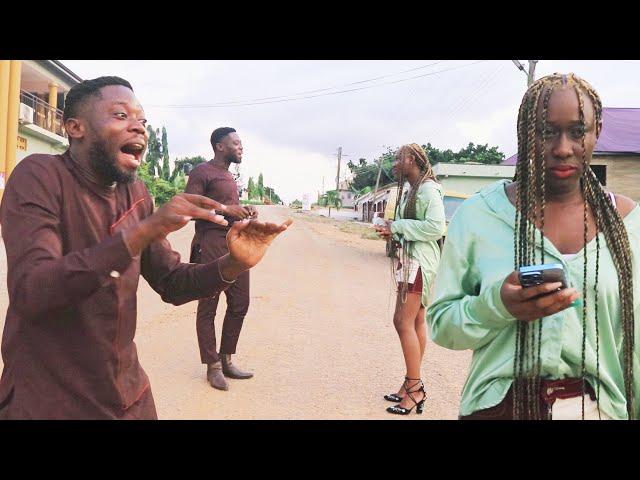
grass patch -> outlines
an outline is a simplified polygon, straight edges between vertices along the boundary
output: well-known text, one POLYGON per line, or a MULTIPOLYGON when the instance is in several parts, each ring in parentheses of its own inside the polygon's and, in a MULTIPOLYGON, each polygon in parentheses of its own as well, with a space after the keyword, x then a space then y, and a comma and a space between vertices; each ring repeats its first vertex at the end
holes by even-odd
POLYGON ((381 240, 381 239, 374 229, 370 226, 359 223, 353 222, 343 222, 338 225, 338 229, 343 232, 350 234, 360 235, 360 238, 372 240, 381 240))
POLYGON ((364 224, 360 222, 352 221, 338 221, 328 217, 311 214, 300 210, 293 210, 294 218, 300 219, 307 222, 329 224, 335 227, 342 232, 348 234, 357 235, 361 238, 371 240, 382 240, 370 224, 364 224))

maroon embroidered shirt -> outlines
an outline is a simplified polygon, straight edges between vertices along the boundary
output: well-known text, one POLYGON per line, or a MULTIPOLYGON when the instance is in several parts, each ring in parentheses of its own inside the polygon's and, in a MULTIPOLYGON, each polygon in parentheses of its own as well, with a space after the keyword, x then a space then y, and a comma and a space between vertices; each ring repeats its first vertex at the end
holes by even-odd
MULTIPOLYGON (((89 181, 67 153, 61 155, 31 155, 18 164, 7 183, 0 209, 0 219, 8 260, 8 289, 10 301, 2 339, 3 372, 0 381, 0 405, 9 398, 10 418, 67 419, 97 419, 122 418, 128 409, 150 388, 147 376, 139 363, 135 345, 137 290, 141 273, 163 300, 177 305, 216 294, 228 286, 219 276, 218 262, 202 265, 184 264, 166 240, 154 241, 139 256, 131 258, 121 232, 153 214, 153 202, 142 181, 105 187, 89 181)), ((149 411, 141 417, 154 418, 153 412, 149 411)), ((168 362, 172 360, 171 352, 166 352, 168 362)))

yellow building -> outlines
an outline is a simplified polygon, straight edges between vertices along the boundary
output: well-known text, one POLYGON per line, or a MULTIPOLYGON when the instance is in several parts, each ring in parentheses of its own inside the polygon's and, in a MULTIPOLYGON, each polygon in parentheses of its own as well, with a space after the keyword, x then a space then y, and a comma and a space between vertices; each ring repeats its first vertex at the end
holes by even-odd
POLYGON ((68 143, 62 122, 62 113, 66 93, 75 85, 83 80, 57 60, 0 60, 0 196, 4 189, 6 181, 17 163, 28 155, 35 153, 57 154, 66 150, 68 143))

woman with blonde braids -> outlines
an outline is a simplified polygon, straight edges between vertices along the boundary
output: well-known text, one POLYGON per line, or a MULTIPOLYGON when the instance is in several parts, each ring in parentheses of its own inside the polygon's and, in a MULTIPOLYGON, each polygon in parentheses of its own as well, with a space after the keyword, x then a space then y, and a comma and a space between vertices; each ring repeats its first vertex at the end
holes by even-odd
POLYGON ((442 238, 445 228, 445 216, 442 191, 423 148, 415 143, 400 148, 396 155, 393 171, 398 179, 398 198, 396 210, 396 220, 375 228, 383 238, 387 239, 392 236, 400 243, 400 256, 395 273, 398 289, 394 319, 394 325, 399 336, 406 366, 406 376, 397 394, 387 395, 383 398, 398 404, 387 409, 388 413, 406 415, 415 408, 418 415, 423 412, 426 395, 420 373, 426 342, 425 309, 440 257, 438 241, 442 238))
POLYGON ((639 339, 634 320, 639 307, 640 207, 628 197, 606 192, 589 166, 602 125, 602 106, 599 96, 587 82, 573 74, 554 74, 535 81, 525 93, 518 115, 518 160, 514 182, 502 181, 487 187, 463 204, 451 221, 435 288, 435 299, 426 314, 434 342, 448 348, 474 350, 470 371, 462 393, 460 411, 461 419, 633 419, 639 416, 640 359, 635 347, 639 339), (518 279, 519 266, 561 263, 569 286, 560 290, 561 283, 549 283, 523 288, 518 279))

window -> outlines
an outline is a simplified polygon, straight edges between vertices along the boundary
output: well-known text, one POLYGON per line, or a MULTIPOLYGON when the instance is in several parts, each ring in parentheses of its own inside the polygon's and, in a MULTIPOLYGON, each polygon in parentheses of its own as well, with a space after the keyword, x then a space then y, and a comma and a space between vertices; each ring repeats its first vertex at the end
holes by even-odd
POLYGON ((450 222, 454 214, 459 207, 464 201, 466 199, 455 197, 449 196, 445 196, 443 201, 445 212, 446 222, 450 222))
POLYGON ((591 165, 591 167, 595 174, 598 179, 603 186, 606 186, 606 165, 591 165))

